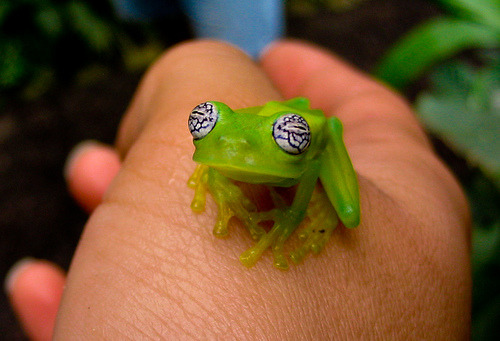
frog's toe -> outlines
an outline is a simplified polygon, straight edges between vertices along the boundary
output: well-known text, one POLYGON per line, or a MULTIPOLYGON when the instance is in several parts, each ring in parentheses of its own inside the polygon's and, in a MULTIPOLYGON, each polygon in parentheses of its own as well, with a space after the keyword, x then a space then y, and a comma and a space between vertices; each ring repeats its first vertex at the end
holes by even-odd
POLYGON ((205 202, 203 201, 194 199, 192 202, 190 208, 191 206, 192 211, 197 212, 195 213, 200 213, 204 211, 205 209, 205 202))
POLYGON ((274 257, 274 261, 273 263, 275 267, 281 270, 288 270, 289 268, 288 262, 286 258, 283 254, 279 254, 281 255, 275 255, 274 257))
POLYGON ((310 228, 303 232, 302 231, 303 236, 302 243, 297 249, 290 253, 290 257, 295 264, 302 262, 309 252, 310 252, 316 255, 320 253, 324 248, 332 233, 335 228, 310 228))
POLYGON ((313 254, 318 255, 324 248, 325 242, 321 240, 317 241, 316 241, 311 244, 310 249, 313 254))
POLYGON ((216 223, 213 229, 213 235, 217 237, 222 238, 227 237, 229 233, 228 230, 228 223, 231 218, 234 214, 233 211, 226 205, 221 204, 217 205, 219 206, 218 214, 216 223))
POLYGON ((297 248, 297 249, 291 252, 290 254, 290 258, 294 264, 298 264, 302 262, 305 257, 308 251, 303 248, 297 248))
POLYGON ((266 234, 265 230, 261 227, 257 225, 253 226, 251 226, 250 225, 249 230, 251 237, 254 241, 258 241, 266 234))
POLYGON ((300 264, 305 258, 310 251, 310 245, 305 245, 305 244, 295 249, 294 251, 290 252, 290 258, 294 264, 300 264))
POLYGON ((224 238, 228 236, 229 232, 227 226, 227 225, 220 221, 217 221, 216 225, 214 227, 213 231, 213 235, 217 237, 218 238, 224 238))
POLYGON ((264 251, 273 245, 280 234, 281 230, 280 228, 275 226, 269 233, 263 233, 257 243, 252 247, 246 251, 241 254, 240 260, 245 266, 250 267, 254 265, 260 258, 264 251))
POLYGON ((260 258, 262 254, 262 251, 254 247, 247 250, 240 255, 240 262, 245 266, 249 268, 255 265, 255 264, 260 258))

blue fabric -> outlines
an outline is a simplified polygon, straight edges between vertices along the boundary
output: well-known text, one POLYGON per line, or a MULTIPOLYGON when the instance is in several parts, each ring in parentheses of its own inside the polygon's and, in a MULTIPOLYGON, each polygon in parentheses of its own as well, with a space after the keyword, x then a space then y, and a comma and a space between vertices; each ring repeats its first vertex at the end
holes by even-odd
MULTIPOLYGON (((180 0, 180 4, 192 24, 197 37, 217 39, 231 43, 239 47, 252 57, 257 57, 268 44, 280 38, 284 32, 284 0, 180 0)), ((137 19, 142 20, 174 13, 175 5, 169 0, 112 0, 116 7, 119 15, 126 19, 137 19)))
POLYGON ((226 41, 238 46, 252 56, 257 57, 265 46, 282 36, 284 30, 283 15, 283 2, 279 0, 183 0, 182 4, 195 30, 197 36, 205 38, 212 38, 226 41))

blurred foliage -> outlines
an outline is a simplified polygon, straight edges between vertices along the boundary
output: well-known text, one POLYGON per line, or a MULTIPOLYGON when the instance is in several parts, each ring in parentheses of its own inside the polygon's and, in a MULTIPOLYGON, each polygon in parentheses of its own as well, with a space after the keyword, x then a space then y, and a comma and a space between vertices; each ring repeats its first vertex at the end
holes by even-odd
POLYGON ((376 76, 397 88, 401 88, 416 80, 420 76, 432 65, 449 57, 467 48, 493 48, 498 46, 500 39, 500 35, 488 27, 471 22, 452 18, 439 18, 430 21, 414 29, 396 45, 378 66, 375 72, 376 76))
POLYGON ((496 185, 500 191, 500 53, 492 53, 483 67, 477 68, 462 61, 455 60, 439 66, 437 70, 430 76, 432 83, 432 92, 424 91, 418 97, 416 103, 417 112, 428 128, 467 160, 471 165, 479 167, 496 185))
POLYGON ((34 99, 49 89, 55 80, 64 80, 73 76, 87 67, 96 71, 94 64, 98 63, 110 65, 121 63, 130 68, 143 68, 163 49, 158 43, 141 45, 130 38, 123 26, 115 17, 108 1, 86 0, 1 0, 0 5, 0 90, 1 96, 19 95, 25 99, 34 99))
POLYGON ((445 9, 460 18, 481 24, 489 27, 498 33, 500 32, 500 0, 434 0, 438 3, 445 9))
POLYGON ((479 173, 470 180, 467 186, 467 192, 470 200, 474 218, 473 243, 473 255, 472 259, 473 271, 473 328, 472 332, 473 340, 497 340, 500 332, 500 278, 500 193, 486 177, 479 173))
POLYGON ((472 259, 474 284, 473 297, 474 301, 473 314, 473 340, 495 340, 500 333, 500 326, 498 322, 500 318, 500 138, 500 53, 495 52, 485 56, 484 67, 478 68, 463 61, 453 60, 439 66, 430 76, 432 86, 430 90, 423 91, 416 99, 416 109, 427 128, 466 159, 472 167, 477 167, 467 178, 461 179, 467 192, 472 209, 474 226, 473 233, 473 250, 472 259))
POLYGON ((375 71, 375 75, 396 88, 402 88, 414 81, 433 65, 466 49, 477 48, 500 48, 500 0, 434 0, 454 14, 433 19, 416 27, 399 41, 393 47, 379 63, 375 71))
POLYGON ((500 0, 436 0, 450 15, 433 19, 418 26, 396 43, 379 64, 375 72, 378 77, 395 87, 402 88, 419 78, 433 66, 438 65, 429 75, 431 86, 417 96, 415 105, 420 118, 432 133, 468 162, 470 169, 461 180, 469 198, 473 216, 473 249, 472 258, 474 286, 473 291, 473 340, 496 340, 500 334, 500 248, 500 54, 500 0), (459 58, 458 54, 466 50, 473 51, 459 58))

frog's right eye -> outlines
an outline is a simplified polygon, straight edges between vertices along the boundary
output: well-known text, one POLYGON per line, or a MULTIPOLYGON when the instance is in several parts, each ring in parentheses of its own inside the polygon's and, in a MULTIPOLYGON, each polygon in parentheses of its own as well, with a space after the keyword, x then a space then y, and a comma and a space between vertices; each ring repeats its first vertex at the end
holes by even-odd
POLYGON ((209 102, 204 102, 195 107, 192 111, 189 117, 188 124, 189 129, 194 139, 197 140, 202 138, 206 136, 215 126, 217 122, 218 118, 218 112, 217 108, 213 103, 209 102))
POLYGON ((288 113, 278 118, 274 123, 272 134, 275 141, 279 147, 287 153, 294 155, 297 155, 305 152, 309 147, 311 140, 311 135, 310 128, 306 120, 300 115, 293 113, 288 113))

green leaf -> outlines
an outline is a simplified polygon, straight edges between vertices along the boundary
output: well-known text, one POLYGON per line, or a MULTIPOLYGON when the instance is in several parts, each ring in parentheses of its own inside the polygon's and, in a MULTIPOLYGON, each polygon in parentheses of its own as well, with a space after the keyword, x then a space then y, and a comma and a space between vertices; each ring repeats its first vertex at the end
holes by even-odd
POLYGON ((470 20, 480 24, 489 26, 498 32, 500 31, 500 0, 435 0, 438 2, 444 7, 457 16, 463 19, 470 20))
POLYGON ((475 69, 463 63, 453 62, 443 65, 432 75, 433 85, 433 92, 422 93, 417 99, 416 106, 418 114, 428 128, 437 135, 458 153, 464 156, 470 164, 478 166, 500 189, 500 99, 500 57, 498 54, 495 63, 480 70, 475 69))
POLYGON ((47 8, 39 11, 36 15, 35 20, 38 27, 50 37, 56 37, 62 32, 63 28, 63 24, 59 12, 54 8, 47 8))
POLYGON ((396 88, 402 88, 418 78, 421 74, 434 64, 452 56, 461 51, 468 48, 492 48, 500 46, 500 35, 488 27, 465 21, 447 18, 440 18, 428 22, 414 29, 391 49, 379 64, 375 71, 375 75, 396 88))
POLYGON ((70 22, 73 27, 89 44, 91 48, 98 52, 108 52, 111 50, 114 36, 111 28, 106 23, 93 13, 89 7, 85 3, 78 1, 72 1, 67 4, 67 10, 70 22))
POLYGON ((5 37, 0 37, 1 40, 0 45, 0 88, 9 88, 18 85, 26 74, 27 68, 27 62, 22 54, 22 49, 19 42, 12 41, 4 38, 5 37))

